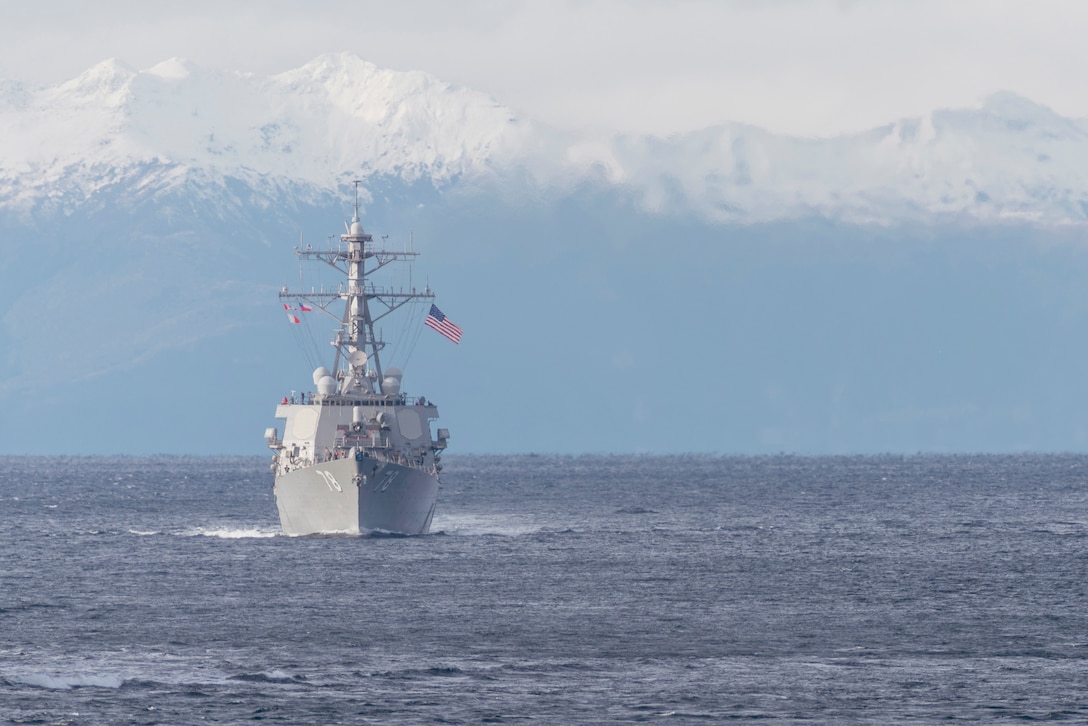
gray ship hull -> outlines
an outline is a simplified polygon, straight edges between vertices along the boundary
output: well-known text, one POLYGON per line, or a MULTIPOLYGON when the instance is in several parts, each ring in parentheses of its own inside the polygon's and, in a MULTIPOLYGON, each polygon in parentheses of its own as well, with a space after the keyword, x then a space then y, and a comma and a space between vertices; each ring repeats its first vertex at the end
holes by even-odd
POLYGON ((283 532, 290 536, 320 533, 354 533, 377 531, 414 535, 428 533, 434 513, 439 485, 437 477, 422 470, 371 458, 345 458, 299 468, 277 476, 274 489, 283 532))

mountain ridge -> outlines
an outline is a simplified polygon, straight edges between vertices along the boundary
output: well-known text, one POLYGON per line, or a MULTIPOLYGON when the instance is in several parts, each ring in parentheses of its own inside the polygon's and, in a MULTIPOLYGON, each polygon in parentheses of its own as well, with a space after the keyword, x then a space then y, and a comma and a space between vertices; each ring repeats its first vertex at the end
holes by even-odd
POLYGON ((340 192, 353 179, 398 179, 409 184, 425 180, 437 188, 478 187, 516 197, 561 196, 586 183, 616 187, 650 213, 678 216, 693 214, 714 223, 753 223, 815 217, 865 224, 936 222, 1084 224, 1088 217, 1088 125, 1009 92, 993 94, 975 108, 936 110, 922 117, 900 119, 862 133, 816 138, 782 136, 745 124, 728 123, 673 136, 581 136, 536 125, 487 95, 447 83, 428 73, 385 70, 350 53, 330 53, 292 70, 269 76, 205 69, 177 57, 140 71, 112 58, 61 84, 32 89, 16 82, 0 82, 0 209, 27 210, 47 203, 65 189, 65 204, 87 204, 102 189, 126 187, 133 193, 170 187, 199 169, 215 190, 235 178, 257 189, 291 187, 306 195, 340 192))

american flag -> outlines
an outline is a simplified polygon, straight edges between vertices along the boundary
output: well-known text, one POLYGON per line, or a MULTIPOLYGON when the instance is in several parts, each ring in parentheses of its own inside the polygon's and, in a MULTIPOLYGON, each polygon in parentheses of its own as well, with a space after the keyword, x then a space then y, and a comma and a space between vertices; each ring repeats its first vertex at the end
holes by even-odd
POLYGON ((437 331, 456 344, 460 341, 463 330, 447 318, 436 306, 432 304, 428 315, 425 321, 426 325, 437 331))

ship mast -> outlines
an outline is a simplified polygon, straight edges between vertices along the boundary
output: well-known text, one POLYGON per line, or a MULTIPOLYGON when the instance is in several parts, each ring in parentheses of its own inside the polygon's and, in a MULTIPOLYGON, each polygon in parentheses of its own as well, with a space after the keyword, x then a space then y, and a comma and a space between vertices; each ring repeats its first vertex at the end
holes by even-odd
POLYGON ((347 276, 347 288, 334 292, 291 293, 285 287, 278 296, 285 300, 302 300, 310 303, 341 322, 332 344, 336 349, 332 373, 340 381, 341 361, 347 361, 348 375, 362 375, 362 370, 351 371, 363 357, 352 355, 358 351, 365 353, 376 374, 378 393, 385 379, 380 360, 380 352, 386 344, 374 334, 374 324, 403 305, 417 299, 434 299, 434 294, 429 287, 418 293, 413 289, 408 291, 393 291, 367 282, 367 277, 391 262, 413 258, 419 255, 413 251, 391 251, 375 247, 372 235, 365 232, 359 218, 359 180, 354 180, 355 191, 354 212, 346 233, 340 235, 340 250, 319 250, 296 248, 295 253, 301 259, 319 259, 347 276), (345 306, 342 317, 334 315, 328 308, 336 300, 344 300, 345 306))
POLYGON ((346 313, 346 338, 337 347, 337 353, 333 371, 335 376, 339 368, 341 353, 345 348, 349 358, 352 352, 360 350, 365 353, 370 349, 370 358, 377 373, 378 381, 384 380, 379 357, 380 347, 373 334, 373 323, 368 309, 365 285, 365 260, 374 254, 373 245, 367 250, 368 243, 372 243, 372 236, 365 233, 359 219, 359 195, 358 190, 359 180, 355 180, 355 197, 353 217, 347 233, 341 235, 341 241, 347 245, 347 265, 348 281, 346 313))

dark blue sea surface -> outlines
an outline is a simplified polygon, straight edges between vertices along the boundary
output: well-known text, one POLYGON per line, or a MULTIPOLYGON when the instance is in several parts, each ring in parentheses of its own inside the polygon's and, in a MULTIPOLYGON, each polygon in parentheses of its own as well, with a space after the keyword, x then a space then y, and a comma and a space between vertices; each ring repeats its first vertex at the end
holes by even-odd
POLYGON ((930 723, 938 721, 1088 721, 1088 456, 810 457, 449 457, 431 536, 281 537, 265 459, 243 458, 2 458, 0 466, 0 722, 37 724, 342 723, 692 723, 754 718, 774 723, 930 723))

